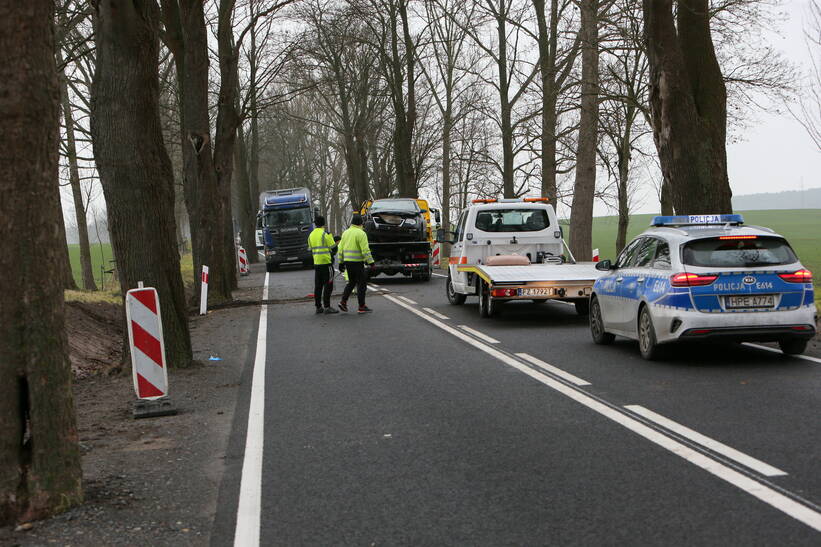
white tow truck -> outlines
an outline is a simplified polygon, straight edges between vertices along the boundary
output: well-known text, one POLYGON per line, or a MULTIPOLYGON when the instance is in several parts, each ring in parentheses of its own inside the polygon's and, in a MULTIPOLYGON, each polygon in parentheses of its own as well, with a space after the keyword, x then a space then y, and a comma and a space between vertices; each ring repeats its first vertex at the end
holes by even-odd
POLYGON ((443 232, 438 239, 451 243, 446 291, 449 302, 454 305, 463 304, 468 296, 478 296, 480 317, 489 317, 498 314, 504 302, 522 300, 542 303, 552 300, 572 302, 581 316, 589 313, 589 299, 594 281, 604 273, 595 269, 595 262, 577 263, 564 242, 563 233, 552 207, 546 198, 525 198, 521 199, 492 199, 474 200, 472 205, 462 211, 456 225, 456 232, 443 232))

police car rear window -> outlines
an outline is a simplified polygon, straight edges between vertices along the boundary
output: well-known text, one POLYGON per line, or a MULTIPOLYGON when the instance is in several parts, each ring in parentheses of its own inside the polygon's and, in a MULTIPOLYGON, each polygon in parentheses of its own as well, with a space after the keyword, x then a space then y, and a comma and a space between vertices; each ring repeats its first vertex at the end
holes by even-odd
POLYGON ((686 265, 705 267, 759 267, 783 265, 797 262, 797 257, 784 239, 773 237, 745 236, 748 238, 738 238, 738 236, 725 236, 715 238, 701 239, 689 242, 683 247, 682 260, 686 265))
POLYGON ((549 220, 547 212, 542 209, 492 209, 494 210, 482 211, 477 214, 475 225, 477 229, 486 232, 525 232, 540 231, 546 229, 549 225, 549 220))

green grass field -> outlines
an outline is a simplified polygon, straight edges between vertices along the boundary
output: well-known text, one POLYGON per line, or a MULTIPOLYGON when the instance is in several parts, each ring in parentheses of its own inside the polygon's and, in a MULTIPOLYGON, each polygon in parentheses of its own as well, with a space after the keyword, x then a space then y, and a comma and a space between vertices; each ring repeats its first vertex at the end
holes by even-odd
MULTIPOLYGON (((803 209, 796 210, 740 211, 747 225, 758 225, 771 228, 788 240, 804 265, 813 272, 817 299, 821 299, 821 209, 803 209)), ((599 248, 601 259, 614 259, 616 255, 615 243, 618 220, 616 216, 595 218, 593 228, 593 248, 599 248)), ((649 227, 651 219, 654 215, 632 215, 628 231, 628 241, 649 227)))
MULTIPOLYGON (((111 245, 105 242, 102 246, 95 244, 91 245, 91 255, 92 269, 98 289, 101 288, 101 263, 106 271, 113 268, 113 263, 109 262, 113 257, 111 245)), ((69 244, 68 249, 73 275, 78 286, 82 288, 82 272, 80 262, 80 248, 79 244, 69 244)), ((107 290, 111 282, 111 274, 106 274, 105 280, 107 290)))

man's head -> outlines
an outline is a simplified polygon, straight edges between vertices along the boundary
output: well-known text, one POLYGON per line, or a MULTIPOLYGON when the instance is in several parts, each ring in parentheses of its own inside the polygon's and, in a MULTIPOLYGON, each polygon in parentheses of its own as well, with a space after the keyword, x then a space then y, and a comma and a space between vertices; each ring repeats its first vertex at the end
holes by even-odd
POLYGON ((315 218, 315 219, 314 223, 317 228, 324 227, 325 225, 325 220, 324 216, 318 215, 315 218))
POLYGON ((363 223, 362 215, 355 213, 352 215, 351 224, 354 225, 361 226, 363 223))

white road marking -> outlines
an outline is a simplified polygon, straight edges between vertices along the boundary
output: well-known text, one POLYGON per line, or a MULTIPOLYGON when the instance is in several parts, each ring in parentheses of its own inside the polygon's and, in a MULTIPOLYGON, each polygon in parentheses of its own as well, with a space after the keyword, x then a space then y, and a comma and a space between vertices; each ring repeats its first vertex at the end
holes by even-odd
MULTIPOLYGON (((741 345, 776 353, 783 354, 783 352, 779 349, 761 345, 750 343, 745 342, 741 345)), ((816 363, 821 364, 821 359, 809 356, 801 355, 789 355, 788 357, 800 359, 805 360, 816 363)))
POLYGON ((459 328, 489 343, 494 344, 499 344, 499 341, 481 332, 471 328, 465 325, 459 325, 459 328))
POLYGON ((446 316, 430 308, 424 308, 422 309, 437 318, 443 320, 449 320, 449 317, 446 316))
POLYGON ((711 438, 703 435, 639 405, 626 405, 625 408, 650 420, 675 433, 693 441, 711 450, 735 461, 748 468, 768 477, 785 476, 787 473, 711 438))
POLYGON ((367 286, 372 290, 376 291, 380 291, 381 290, 378 286, 370 284, 367 286))
POLYGON ((403 296, 399 296, 397 297, 408 303, 414 305, 415 305, 418 303, 413 300, 409 298, 403 296))
POLYGON ((447 278, 447 275, 435 273, 432 273, 432 275, 438 277, 447 278))
POLYGON ((375 288, 380 288, 380 285, 373 283, 372 283, 369 285, 375 288))
MULTIPOLYGON (((267 305, 263 305, 260 314, 255 358, 253 371, 246 440, 243 463, 234 543, 235 547, 254 547, 260 545, 261 503, 261 487, 264 435, 265 389, 265 375, 267 344, 267 305)), ((262 300, 268 300, 269 273, 265 273, 262 300)))
POLYGON ((552 373, 553 374, 562 378, 578 386, 584 386, 591 385, 591 383, 575 376, 565 371, 547 363, 537 358, 525 353, 515 353, 516 356, 552 373))
POLYGON ((384 295, 387 299, 474 347, 602 415, 721 479, 744 491, 776 509, 816 530, 821 532, 821 513, 705 455, 700 452, 665 435, 620 411, 601 402, 581 391, 549 377, 523 364, 506 354, 464 333, 389 295, 384 295))

